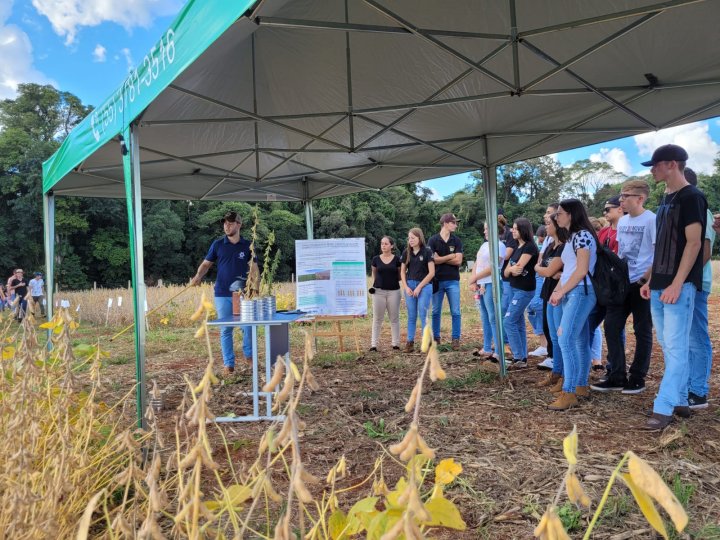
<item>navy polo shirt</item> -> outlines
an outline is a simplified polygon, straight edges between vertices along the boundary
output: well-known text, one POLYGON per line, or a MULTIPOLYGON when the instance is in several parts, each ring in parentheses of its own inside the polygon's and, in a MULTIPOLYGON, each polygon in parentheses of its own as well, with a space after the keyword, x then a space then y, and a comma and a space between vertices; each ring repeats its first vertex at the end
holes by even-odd
POLYGON ((249 241, 241 237, 236 244, 231 243, 226 236, 225 236, 214 241, 204 259, 217 264, 217 276, 214 291, 216 297, 230 297, 232 294, 229 289, 232 283, 240 278, 247 278, 251 254, 249 241))

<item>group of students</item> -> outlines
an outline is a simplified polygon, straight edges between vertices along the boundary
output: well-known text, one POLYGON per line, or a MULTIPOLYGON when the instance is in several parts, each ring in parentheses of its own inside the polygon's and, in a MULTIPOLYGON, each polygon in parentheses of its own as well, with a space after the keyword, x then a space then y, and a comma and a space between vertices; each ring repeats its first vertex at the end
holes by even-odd
POLYGON ((427 323, 427 316, 432 304, 432 330, 436 342, 440 343, 441 312, 443 299, 447 296, 452 318, 451 348, 459 351, 461 327, 460 302, 460 268, 463 258, 463 242, 454 234, 459 220, 452 213, 445 213, 440 219, 441 230, 426 242, 423 231, 417 227, 408 231, 407 246, 399 257, 396 253, 395 240, 385 235, 380 242, 380 254, 373 257, 371 264, 373 285, 369 292, 373 295, 373 321, 370 351, 377 351, 381 328, 386 311, 389 316, 393 349, 400 350, 400 330, 399 315, 402 294, 405 297, 408 314, 407 339, 403 350, 409 353, 414 352, 418 317, 422 334, 427 323))
MULTIPOLYGON (((654 404, 642 429, 663 430, 676 415, 688 417, 691 410, 706 408, 712 356, 708 327, 707 302, 712 280, 710 256, 716 230, 720 230, 720 216, 712 217, 693 171, 686 167, 687 151, 674 144, 658 148, 647 163, 655 179, 667 187, 656 214, 644 207, 651 191, 647 182, 636 178, 623 183, 620 194, 607 200, 603 212, 609 224, 597 232, 581 200, 567 199, 549 205, 545 214, 542 246, 537 245, 530 221, 522 217, 514 220, 511 228, 500 210, 497 220, 499 237, 497 261, 492 261, 488 241, 478 251, 471 281, 483 328, 483 347, 473 354, 494 362, 505 361, 509 369, 527 368, 528 346, 525 315, 528 310, 536 333, 541 325, 546 344, 539 348, 549 357, 539 366, 552 369, 538 385, 554 392, 550 410, 567 410, 594 392, 643 393, 650 365, 654 327, 664 355, 664 373, 654 404), (594 280, 598 258, 610 259, 612 251, 627 267, 627 294, 597 302, 594 280), (607 350, 606 376, 590 386, 589 379, 593 357, 600 359, 600 354, 591 352, 593 339, 603 320, 607 350), (495 301, 492 284, 493 263, 499 267, 502 279, 502 328, 511 354, 507 360, 496 332, 495 301), (626 364, 625 325, 632 314, 635 348, 629 370, 626 364)), ((401 291, 405 294, 408 312, 408 352, 412 351, 418 315, 423 326, 432 299, 433 334, 438 341, 443 293, 448 296, 452 318, 453 349, 460 343, 459 266, 462 261, 462 244, 454 234, 458 220, 450 213, 441 218, 442 230, 425 244, 421 230, 412 228, 408 236, 408 247, 399 258, 391 253, 395 243, 388 237, 383 238, 380 255, 372 260, 374 283, 372 350, 376 350, 385 309, 390 313, 394 349, 400 349, 399 307, 401 291)), ((485 237, 490 240, 486 222, 485 237)))
POLYGON ((0 312, 9 309, 17 321, 22 321, 28 311, 29 300, 33 308, 38 305, 40 308, 41 316, 45 317, 44 292, 44 281, 41 272, 35 272, 33 278, 28 280, 25 276, 24 272, 21 268, 17 268, 13 272, 4 285, 0 283, 0 312))

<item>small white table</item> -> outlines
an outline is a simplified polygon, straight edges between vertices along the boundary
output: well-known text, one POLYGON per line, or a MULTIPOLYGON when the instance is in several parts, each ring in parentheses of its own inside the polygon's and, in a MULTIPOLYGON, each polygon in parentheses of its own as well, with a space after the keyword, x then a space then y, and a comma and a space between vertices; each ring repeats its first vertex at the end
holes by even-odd
POLYGON ((252 359, 252 392, 244 394, 252 397, 253 409, 252 414, 242 416, 224 417, 216 417, 214 422, 244 422, 265 420, 269 421, 284 420, 284 415, 273 415, 272 410, 274 392, 262 392, 259 385, 259 369, 257 329, 262 325, 265 329, 265 368, 266 380, 270 380, 275 359, 279 356, 285 359, 287 369, 289 369, 290 355, 289 324, 306 315, 304 312, 295 311, 291 312, 278 312, 270 319, 258 320, 250 322, 241 320, 239 315, 207 322, 208 326, 223 327, 251 327, 253 352, 252 359), (265 414, 260 413, 260 402, 261 396, 265 398, 265 414))

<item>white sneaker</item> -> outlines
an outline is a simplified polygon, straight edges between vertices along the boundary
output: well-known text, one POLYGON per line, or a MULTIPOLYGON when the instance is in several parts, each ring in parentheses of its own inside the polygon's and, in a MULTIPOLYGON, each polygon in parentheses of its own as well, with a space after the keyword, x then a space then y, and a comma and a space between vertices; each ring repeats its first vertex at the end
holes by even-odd
POLYGON ((552 370, 553 368, 553 359, 549 357, 537 364, 537 369, 542 370, 552 370))
POLYGON ((545 356, 549 353, 547 353, 547 348, 542 346, 541 346, 529 353, 529 356, 537 356, 537 357, 541 356, 545 356))

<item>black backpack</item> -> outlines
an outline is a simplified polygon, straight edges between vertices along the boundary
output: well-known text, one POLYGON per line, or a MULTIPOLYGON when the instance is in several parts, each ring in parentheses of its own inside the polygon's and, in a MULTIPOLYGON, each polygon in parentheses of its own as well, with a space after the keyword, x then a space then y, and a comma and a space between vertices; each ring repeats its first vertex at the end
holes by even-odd
MULTIPOLYGON (((603 306, 622 305, 625 301, 630 289, 629 272, 627 262, 616 254, 609 248, 603 245, 598 245, 596 253, 597 258, 594 273, 589 275, 596 297, 597 303, 603 306)), ((577 251, 573 241, 573 248, 575 252, 577 251)))

